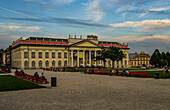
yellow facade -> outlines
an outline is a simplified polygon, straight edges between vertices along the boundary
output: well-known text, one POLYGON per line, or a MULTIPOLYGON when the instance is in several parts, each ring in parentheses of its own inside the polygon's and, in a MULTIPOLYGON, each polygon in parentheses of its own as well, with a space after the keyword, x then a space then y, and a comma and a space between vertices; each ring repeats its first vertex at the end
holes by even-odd
MULTIPOLYGON (((25 40, 20 39, 16 41, 13 43, 13 47, 11 51, 12 61, 12 67, 19 68, 37 68, 58 67, 85 67, 87 66, 91 67, 91 66, 95 67, 99 66, 103 66, 105 64, 101 61, 95 61, 95 57, 97 53, 100 49, 101 48, 100 44, 101 40, 99 43, 98 39, 89 37, 87 39, 77 38, 62 39, 44 38, 34 38, 32 37, 25 40)), ((129 48, 127 48, 127 45, 121 45, 126 47, 121 49, 126 56, 122 61, 117 62, 113 62, 107 58, 106 67, 111 67, 112 63, 114 63, 115 67, 126 67, 126 68, 130 65, 128 64, 129 56, 129 48)), ((109 46, 111 42, 109 42, 109 46)), ((107 43, 104 42, 106 45, 107 43)))
POLYGON ((149 55, 144 53, 145 52, 141 52, 140 54, 135 56, 134 58, 130 58, 129 63, 130 66, 133 67, 144 67, 145 66, 150 67, 151 66, 150 63, 150 56, 149 55))

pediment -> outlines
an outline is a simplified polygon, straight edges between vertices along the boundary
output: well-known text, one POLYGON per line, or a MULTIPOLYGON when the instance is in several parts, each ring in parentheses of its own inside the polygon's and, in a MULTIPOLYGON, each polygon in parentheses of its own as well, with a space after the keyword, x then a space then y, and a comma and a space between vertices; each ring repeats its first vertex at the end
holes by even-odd
POLYGON ((76 47, 99 47, 99 45, 94 43, 90 41, 82 41, 75 43, 69 46, 76 47))

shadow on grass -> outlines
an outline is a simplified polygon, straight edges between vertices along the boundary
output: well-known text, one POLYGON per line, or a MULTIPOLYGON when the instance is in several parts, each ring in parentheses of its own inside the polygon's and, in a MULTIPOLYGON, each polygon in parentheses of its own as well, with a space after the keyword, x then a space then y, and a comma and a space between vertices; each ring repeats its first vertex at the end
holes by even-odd
POLYGON ((30 82, 16 77, 8 75, 2 75, 4 76, 0 76, 0 91, 7 91, 22 90, 30 89, 41 88, 47 88, 45 86, 41 86, 34 83, 32 83, 30 82))

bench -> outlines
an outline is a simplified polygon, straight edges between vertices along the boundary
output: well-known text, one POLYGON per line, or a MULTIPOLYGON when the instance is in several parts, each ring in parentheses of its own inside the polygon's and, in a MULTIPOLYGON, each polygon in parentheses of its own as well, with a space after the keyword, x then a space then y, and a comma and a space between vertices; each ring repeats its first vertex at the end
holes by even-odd
POLYGON ((93 72, 88 71, 84 73, 93 74, 100 74, 107 75, 111 75, 111 72, 109 71, 91 71, 93 72))
POLYGON ((1 69, 1 71, 8 73, 8 70, 4 69, 1 69))
POLYGON ((41 83, 41 85, 44 81, 46 85, 47 81, 48 80, 43 80, 43 78, 38 76, 29 75, 24 73, 15 72, 15 76, 19 77, 23 79, 24 79, 37 83, 41 83))
POLYGON ((128 76, 134 75, 135 76, 142 76, 147 77, 148 73, 136 72, 130 72, 128 76))

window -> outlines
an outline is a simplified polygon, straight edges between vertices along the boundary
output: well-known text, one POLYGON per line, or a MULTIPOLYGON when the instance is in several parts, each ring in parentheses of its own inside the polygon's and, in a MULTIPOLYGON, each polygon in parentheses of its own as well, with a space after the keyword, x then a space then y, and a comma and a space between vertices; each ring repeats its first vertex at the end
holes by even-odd
POLYGON ((61 52, 58 53, 58 58, 61 58, 61 52))
POLYGON ((61 66, 61 61, 58 61, 58 66, 61 66))
POLYGON ((133 66, 133 61, 131 63, 133 66))
POLYGON ((28 58, 28 52, 24 52, 24 58, 28 58))
POLYGON ((125 58, 127 58, 127 54, 123 54, 125 55, 125 58))
POLYGON ((125 65, 127 65, 127 60, 125 60, 125 65))
POLYGON ((67 58, 67 53, 64 53, 64 58, 67 58))
POLYGON ((35 58, 35 52, 32 52, 32 58, 35 58))
POLYGON ((49 67, 49 61, 46 61, 45 65, 46 63, 46 67, 49 67))
POLYGON ((64 65, 66 68, 67 64, 67 60, 64 61, 64 65))
POLYGON ((52 52, 52 58, 55 58, 55 52, 52 52))
POLYGON ((35 68, 35 61, 32 61, 32 68, 35 68))
POLYGON ((110 68, 111 64, 110 59, 108 62, 108 65, 110 68))
POLYGON ((42 61, 39 61, 39 66, 41 69, 42 65, 42 61))
POLYGON ((49 53, 47 52, 45 52, 45 58, 49 58, 49 53))
POLYGON ((42 58, 42 52, 39 52, 39 58, 42 58))
POLYGON ((55 61, 52 61, 52 66, 55 67, 55 61))
POLYGON ((27 68, 28 68, 28 61, 25 61, 24 63, 24 67, 27 68))

